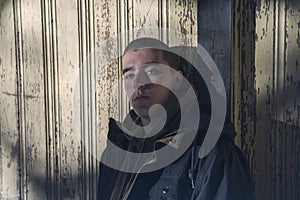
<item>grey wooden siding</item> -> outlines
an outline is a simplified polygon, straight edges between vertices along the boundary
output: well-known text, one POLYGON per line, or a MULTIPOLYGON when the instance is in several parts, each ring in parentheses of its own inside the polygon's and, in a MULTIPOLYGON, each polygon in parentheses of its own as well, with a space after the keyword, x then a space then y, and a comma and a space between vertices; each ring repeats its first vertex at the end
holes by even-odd
MULTIPOLYGON (((98 133, 107 131, 107 120, 110 115, 121 119, 129 108, 120 84, 117 89, 113 88, 120 74, 119 59, 112 61, 109 69, 100 74, 96 63, 105 62, 105 53, 100 60, 85 60, 99 44, 115 34, 141 26, 171 28, 186 34, 195 39, 197 35, 198 26, 197 1, 189 0, 116 1, 77 0, 36 1, 28 0, 0 0, 0 162, 0 199, 95 199, 98 168, 97 155, 106 142, 98 133), (115 101, 111 96, 116 91, 122 101, 115 101)), ((299 97, 300 85, 299 59, 300 51, 300 2, 296 0, 240 0, 232 0, 231 35, 231 81, 232 117, 238 133, 236 141, 243 150, 249 162, 255 185, 255 199, 299 199, 300 177, 299 151, 300 147, 299 129, 300 103, 299 97)), ((129 34, 128 39, 136 37, 129 34)))
MULTIPOLYGON (((45 0, 40 1, 24 0, 0 0, 0 133, 0 199, 94 199, 96 192, 99 150, 103 149, 105 142, 98 132, 106 132, 109 115, 120 119, 129 108, 121 89, 117 90, 120 97, 124 101, 118 102, 111 98, 114 84, 120 74, 119 60, 111 61, 111 65, 105 73, 98 74, 97 64, 99 60, 87 59, 94 51, 98 44, 121 32, 140 27, 157 27, 174 29, 196 39, 197 32, 197 3, 193 1, 180 1, 158 0, 146 1, 134 0, 130 1, 94 0, 45 0)), ((110 52, 109 48, 101 58, 100 62, 105 62, 106 57, 110 52)), ((136 35, 130 35, 128 39, 132 39, 136 35)))
POLYGON ((238 136, 237 141, 245 152, 249 161, 255 184, 255 199, 299 199, 300 177, 299 153, 300 145, 300 114, 300 90, 299 86, 300 80, 299 62, 300 56, 300 2, 296 0, 276 1, 277 0, 242 1, 234 0, 233 5, 233 83, 233 116, 238 136))

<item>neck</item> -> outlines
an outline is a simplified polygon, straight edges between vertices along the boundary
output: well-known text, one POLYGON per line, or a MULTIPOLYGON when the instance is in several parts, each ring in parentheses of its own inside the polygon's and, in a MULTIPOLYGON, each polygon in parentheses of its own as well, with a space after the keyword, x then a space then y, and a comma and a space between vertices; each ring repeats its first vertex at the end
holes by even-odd
POLYGON ((141 117, 141 119, 143 126, 148 126, 146 125, 150 124, 151 120, 150 117, 141 117))

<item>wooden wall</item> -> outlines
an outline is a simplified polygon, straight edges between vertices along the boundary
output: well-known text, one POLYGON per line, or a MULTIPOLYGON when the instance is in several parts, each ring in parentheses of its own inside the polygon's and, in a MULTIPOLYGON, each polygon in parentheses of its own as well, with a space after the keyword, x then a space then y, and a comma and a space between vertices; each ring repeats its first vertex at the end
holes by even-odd
MULTIPOLYGON (((158 27, 172 29, 183 33, 192 38, 196 38, 197 32, 197 1, 185 0, 153 0, 149 1, 133 0, 128 1, 96 0, 48 0, 42 1, 20 0, 0 0, 0 133, 0 199, 94 199, 96 192, 99 150, 103 149, 105 142, 100 134, 107 131, 108 116, 122 117, 128 107, 120 86, 116 91, 113 87, 120 74, 118 59, 111 61, 110 66, 99 72, 99 61, 104 62, 113 50, 108 48, 102 57, 91 59, 95 53, 94 49, 114 35, 136 28, 145 27, 158 27), (110 96, 115 91, 123 101, 117 102, 110 96)), ((117 48, 117 44, 111 44, 112 48, 117 48)), ((136 37, 133 33, 128 39, 136 37)))
MULTIPOLYGON (((197 16, 197 1, 189 0, 116 1, 78 0, 63 1, 0 0, 0 171, 0 199, 95 199, 98 168, 98 156, 106 141, 100 135, 107 130, 107 116, 123 117, 129 107, 120 85, 115 84, 120 74, 119 59, 114 60, 104 71, 99 71, 99 63, 104 62, 113 51, 109 51, 97 60, 86 58, 93 58, 95 48, 112 36, 135 28, 151 26, 173 29, 186 34, 193 38, 197 37, 198 23, 197 16), (122 99, 118 102, 111 97, 114 92, 122 99)), ((300 51, 300 2, 296 0, 232 0, 231 58, 231 78, 232 117, 238 133, 237 143, 243 150, 250 164, 255 184, 255 199, 299 199, 300 177, 299 151, 300 147, 299 129, 300 103, 299 97, 300 85, 299 59, 300 51)), ((137 35, 129 34, 128 39, 132 39, 137 35)), ((203 38, 199 41, 205 42, 203 38)))
POLYGON ((299 67, 300 51, 300 2, 296 0, 260 0, 254 1, 250 0, 240 1, 235 0, 233 4, 233 84, 233 116, 236 128, 239 134, 237 141, 248 157, 255 184, 255 199, 300 199, 300 175, 300 153, 300 113, 300 71, 299 67))

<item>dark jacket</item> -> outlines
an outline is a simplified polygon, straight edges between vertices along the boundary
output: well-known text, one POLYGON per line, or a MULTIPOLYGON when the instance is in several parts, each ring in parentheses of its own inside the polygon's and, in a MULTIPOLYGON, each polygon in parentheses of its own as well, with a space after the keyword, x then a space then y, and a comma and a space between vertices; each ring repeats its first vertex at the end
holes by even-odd
MULTIPOLYGON (((179 158, 174 162, 163 168, 151 172, 143 173, 127 173, 116 170, 100 162, 100 174, 98 186, 98 199, 104 200, 111 199, 120 199, 145 200, 150 199, 183 200, 187 199, 208 200, 220 199, 237 200, 242 199, 244 200, 251 199, 251 181, 248 166, 244 159, 242 154, 238 147, 236 147, 233 140, 235 133, 231 124, 227 123, 217 143, 207 156, 201 159, 197 156, 201 145, 202 137, 197 139, 201 141, 196 142, 179 158)), ((114 144, 126 150, 130 149, 133 152, 139 152, 139 146, 141 142, 135 142, 132 146, 132 141, 118 126, 116 120, 110 119, 108 138, 114 144)), ((173 135, 168 134, 154 140, 161 142, 155 142, 157 149, 161 145, 169 145, 173 135)), ((110 146, 108 145, 104 153, 103 159, 113 159, 122 159, 115 155, 109 155, 110 146)), ((202 135, 207 130, 200 127, 198 131, 198 135, 202 135)), ((171 127, 178 122, 173 120, 171 127)), ((175 151, 177 148, 169 147, 175 151)), ((170 129, 169 133, 174 132, 170 129)))

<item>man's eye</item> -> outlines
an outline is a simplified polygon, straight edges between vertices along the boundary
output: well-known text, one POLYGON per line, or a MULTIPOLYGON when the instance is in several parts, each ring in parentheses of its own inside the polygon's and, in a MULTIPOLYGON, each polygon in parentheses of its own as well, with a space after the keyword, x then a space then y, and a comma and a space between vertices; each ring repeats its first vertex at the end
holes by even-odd
POLYGON ((158 73, 156 70, 152 69, 151 70, 147 70, 146 73, 148 75, 154 75, 158 73))
POLYGON ((124 78, 127 79, 133 79, 134 78, 134 74, 132 73, 126 73, 128 74, 124 74, 124 78))

